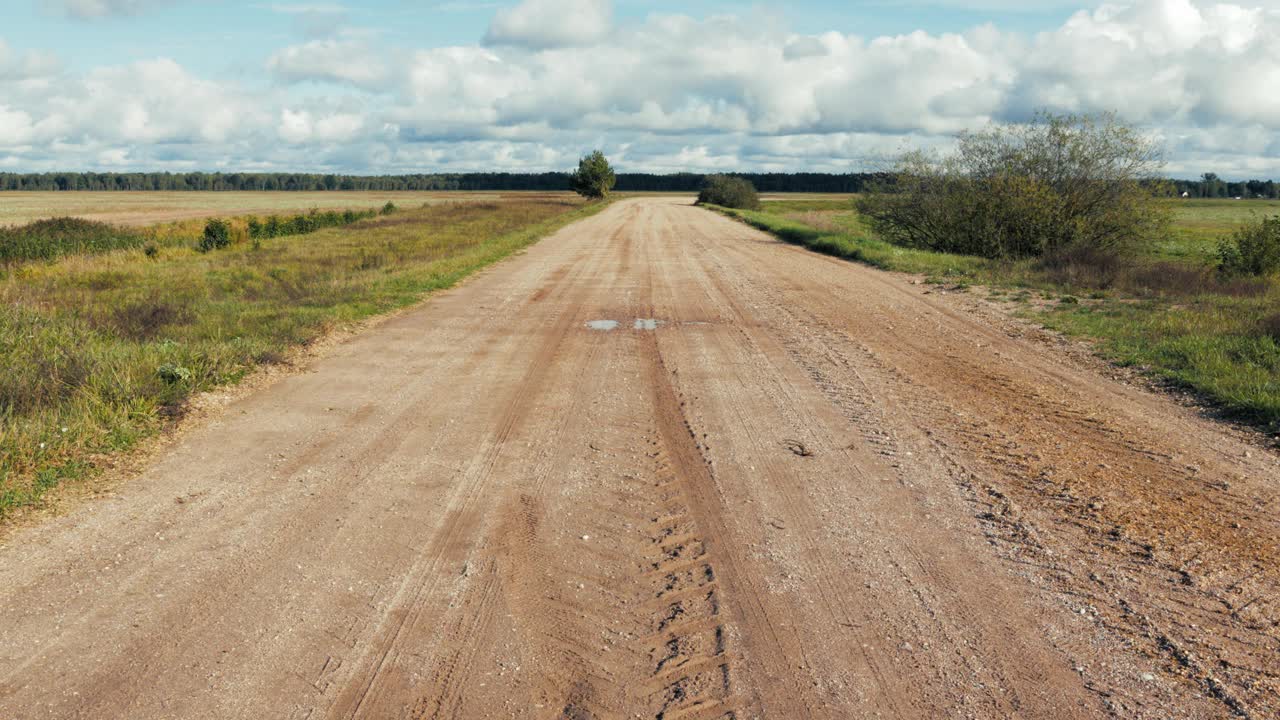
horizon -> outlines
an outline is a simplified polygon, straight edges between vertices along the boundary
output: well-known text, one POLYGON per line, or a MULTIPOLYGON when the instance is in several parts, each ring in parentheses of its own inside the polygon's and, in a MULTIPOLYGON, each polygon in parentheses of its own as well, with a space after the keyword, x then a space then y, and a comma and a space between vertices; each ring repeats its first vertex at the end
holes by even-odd
POLYGON ((1261 91, 1280 78, 1280 61, 1265 39, 1280 34, 1280 2, 1254 0, 1241 5, 1173 0, 1097 3, 922 0, 904 4, 818 0, 752 4, 658 0, 525 0, 518 2, 295 2, 184 0, 21 0, 8 10, 0 45, 0 172, 253 172, 376 175, 566 172, 584 152, 599 146, 624 173, 807 172, 842 174, 864 172, 904 147, 946 150, 956 132, 1025 119, 1037 110, 1086 113, 1111 112, 1160 140, 1168 153, 1164 176, 1189 180, 1209 171, 1231 181, 1280 177, 1280 101, 1261 91))

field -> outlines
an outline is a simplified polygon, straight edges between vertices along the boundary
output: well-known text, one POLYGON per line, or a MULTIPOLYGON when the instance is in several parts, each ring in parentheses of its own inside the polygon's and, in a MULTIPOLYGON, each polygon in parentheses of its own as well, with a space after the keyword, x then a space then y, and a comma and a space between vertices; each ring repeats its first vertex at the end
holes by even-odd
MULTIPOLYGON (((332 327, 415 302, 427 291, 449 286, 468 273, 524 247, 555 227, 594 211, 568 196, 528 196, 506 200, 466 197, 464 202, 441 202, 306 235, 235 243, 228 249, 200 254, 192 248, 201 223, 190 222, 164 226, 166 243, 103 254, 0 266, 0 408, 0 512, 34 502, 49 487, 90 470, 89 460, 97 454, 125 450, 175 416, 191 394, 237 380, 257 364, 284 361, 292 347, 309 342, 332 327)), ((279 192, 260 196, 272 201, 303 202, 279 192)), ((372 195, 359 199, 366 206, 385 202, 389 196, 372 195)))
POLYGON ((1030 261, 995 261, 902 248, 879 240, 853 209, 852 199, 833 196, 800 200, 767 199, 761 212, 729 211, 743 220, 786 239, 825 253, 857 260, 885 269, 923 274, 932 281, 963 291, 973 284, 988 287, 993 300, 1014 304, 1020 313, 1067 333, 1096 340, 1104 354, 1119 364, 1139 368, 1156 378, 1195 391, 1230 416, 1277 432, 1280 424, 1280 280, 1219 278, 1213 268, 1218 241, 1240 224, 1261 216, 1280 213, 1280 201, 1175 200, 1174 223, 1168 239, 1155 245, 1130 269, 1068 268, 1049 271, 1030 261))
POLYGON ((403 207, 417 207, 429 203, 494 200, 500 197, 500 193, 394 192, 360 192, 329 191, 321 192, 0 192, 0 225, 18 225, 45 218, 66 216, 80 217, 118 224, 136 226, 217 216, 284 214, 305 212, 311 209, 363 209, 380 207, 389 201, 403 207))

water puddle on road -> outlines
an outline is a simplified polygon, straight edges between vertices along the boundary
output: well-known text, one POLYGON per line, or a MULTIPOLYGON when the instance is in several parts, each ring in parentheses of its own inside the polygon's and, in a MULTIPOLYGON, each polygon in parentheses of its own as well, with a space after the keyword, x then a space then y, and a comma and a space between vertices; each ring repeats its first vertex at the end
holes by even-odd
MULTIPOLYGON (((621 323, 614 320, 595 320, 585 323, 585 327, 591 330, 604 332, 608 332, 619 328, 621 323)), ((633 329, 640 331, 656 331, 663 322, 658 320, 647 318, 634 319, 633 329)))

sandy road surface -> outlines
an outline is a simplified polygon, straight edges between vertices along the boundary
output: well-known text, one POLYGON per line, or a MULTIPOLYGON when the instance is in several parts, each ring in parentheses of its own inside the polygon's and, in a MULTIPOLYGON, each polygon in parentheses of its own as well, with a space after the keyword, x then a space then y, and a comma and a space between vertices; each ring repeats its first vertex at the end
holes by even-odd
POLYGON ((789 247, 714 214, 664 198, 621 202, 433 301, 345 344, 309 369, 239 403, 182 442, 118 495, 11 537, 0 558, 0 718, 856 718, 1278 717, 1278 462, 1170 402, 1105 379, 1032 338, 1013 336, 900 279, 789 247))

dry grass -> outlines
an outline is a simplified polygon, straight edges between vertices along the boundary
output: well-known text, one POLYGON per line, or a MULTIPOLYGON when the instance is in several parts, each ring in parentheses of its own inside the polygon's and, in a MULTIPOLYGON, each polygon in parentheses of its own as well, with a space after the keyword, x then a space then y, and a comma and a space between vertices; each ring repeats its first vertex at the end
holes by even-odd
MULTIPOLYGON (((240 215, 295 214, 314 209, 376 209, 390 201, 402 208, 417 208, 425 203, 460 202, 521 198, 519 193, 420 192, 363 192, 331 191, 327 192, 0 192, 0 225, 16 225, 51 217, 79 217, 124 225, 150 225, 164 222, 240 215)), ((540 192, 541 199, 568 197, 568 193, 557 195, 540 192)))

